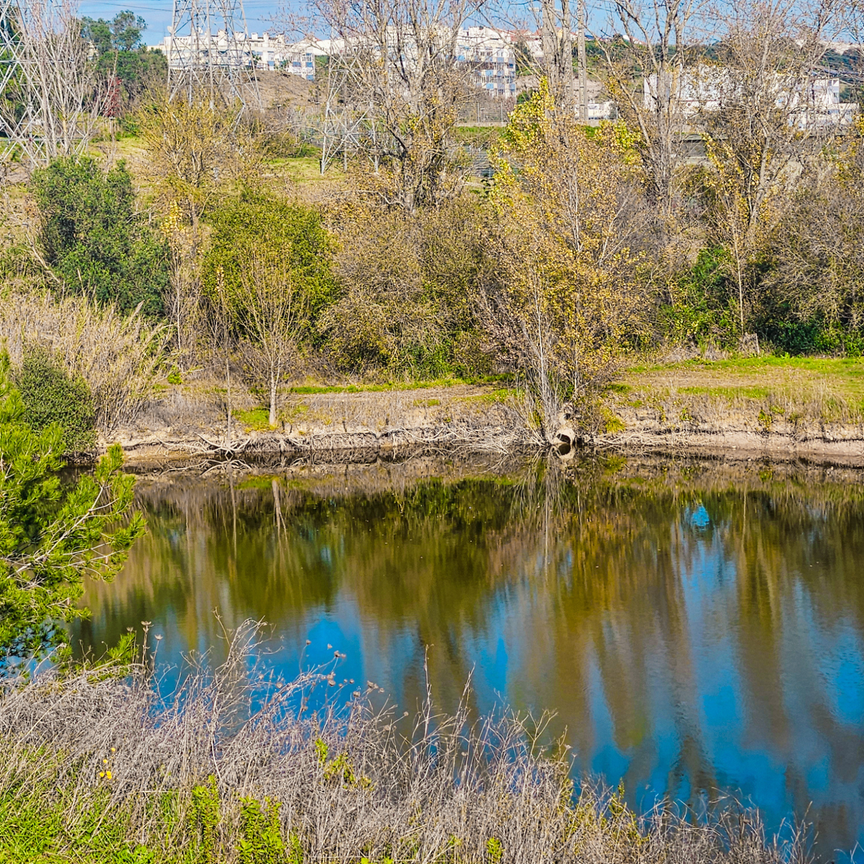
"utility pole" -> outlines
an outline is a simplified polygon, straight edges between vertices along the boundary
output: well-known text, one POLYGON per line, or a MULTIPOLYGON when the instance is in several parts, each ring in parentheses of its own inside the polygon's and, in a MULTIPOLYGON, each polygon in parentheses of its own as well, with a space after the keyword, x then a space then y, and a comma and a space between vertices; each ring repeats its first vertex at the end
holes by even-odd
POLYGON ((585 0, 577 0, 577 36, 579 107, 579 122, 587 126, 588 120, 587 61, 585 37, 585 0))
POLYGON ((171 26, 168 39, 168 89, 171 100, 181 96, 191 103, 196 96, 205 95, 213 105, 216 101, 239 102, 242 109, 260 106, 260 100, 251 49, 246 48, 248 29, 242 0, 174 0, 171 26))

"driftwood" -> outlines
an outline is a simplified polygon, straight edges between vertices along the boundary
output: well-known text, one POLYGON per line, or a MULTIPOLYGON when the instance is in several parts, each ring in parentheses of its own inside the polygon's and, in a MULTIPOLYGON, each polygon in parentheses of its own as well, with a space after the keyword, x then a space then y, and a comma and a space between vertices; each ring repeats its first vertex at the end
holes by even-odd
POLYGON ((229 457, 232 457, 239 453, 244 452, 250 444, 251 438, 247 438, 243 441, 236 442, 230 441, 226 444, 222 444, 213 442, 199 434, 198 437, 208 446, 199 452, 216 453, 229 457))

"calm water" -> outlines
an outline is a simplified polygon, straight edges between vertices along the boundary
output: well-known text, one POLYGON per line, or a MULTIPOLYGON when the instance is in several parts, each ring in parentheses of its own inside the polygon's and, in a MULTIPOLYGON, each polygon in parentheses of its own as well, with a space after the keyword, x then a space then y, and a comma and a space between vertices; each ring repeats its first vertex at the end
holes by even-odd
POLYGON ((215 610, 230 627, 252 616, 271 622, 275 640, 271 662, 287 675, 345 651, 340 676, 379 683, 401 707, 414 709, 424 694, 423 661, 427 651, 431 691, 440 708, 453 708, 470 676, 477 711, 504 701, 518 709, 552 709, 576 754, 577 770, 624 782, 632 803, 644 805, 660 792, 694 804, 705 792, 728 791, 761 807, 770 825, 796 814, 816 823, 823 856, 864 843, 864 474, 844 470, 589 460, 568 467, 451 462, 427 457, 398 465, 314 466, 260 470, 255 476, 142 478, 138 487, 151 529, 113 585, 92 585, 85 598, 94 616, 74 629, 76 644, 98 647, 147 620, 161 636, 160 658, 176 662, 191 649, 223 652, 215 610))

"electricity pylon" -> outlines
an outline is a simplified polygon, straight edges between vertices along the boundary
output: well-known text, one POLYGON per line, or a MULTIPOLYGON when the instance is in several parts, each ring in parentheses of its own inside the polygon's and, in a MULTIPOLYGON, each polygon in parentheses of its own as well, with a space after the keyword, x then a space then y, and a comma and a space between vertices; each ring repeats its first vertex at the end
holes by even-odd
POLYGON ((204 95, 212 101, 220 99, 230 102, 239 101, 241 107, 257 107, 260 101, 254 70, 254 58, 247 40, 247 26, 242 0, 174 0, 172 22, 168 39, 168 82, 170 98, 183 97, 190 102, 204 95))
MULTIPOLYGON (((0 98, 4 98, 8 87, 19 70, 18 45, 16 29, 20 24, 20 13, 17 0, 0 0, 0 98)), ((0 158, 8 156, 17 137, 18 124, 14 118, 6 117, 6 112, 1 112, 0 117, 0 135, 4 140, 0 140, 0 158)))
POLYGON ((74 156, 84 152, 97 128, 104 101, 90 57, 91 46, 81 37, 80 24, 73 4, 67 0, 0 0, 0 98, 0 155, 5 158, 15 152, 35 164, 41 164, 59 156, 74 156))

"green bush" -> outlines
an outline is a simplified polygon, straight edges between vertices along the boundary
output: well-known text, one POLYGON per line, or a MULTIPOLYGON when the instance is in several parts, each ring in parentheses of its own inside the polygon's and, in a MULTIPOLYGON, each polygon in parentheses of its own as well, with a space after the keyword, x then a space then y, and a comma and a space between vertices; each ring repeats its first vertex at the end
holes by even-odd
POLYGON ((91 451, 96 445, 95 419, 95 409, 90 391, 84 379, 73 377, 56 361, 42 350, 32 350, 27 353, 21 366, 14 378, 24 406, 24 422, 37 434, 56 423, 62 429, 64 453, 91 451))
POLYGON ((299 334, 306 340, 315 341, 314 321, 324 306, 331 302, 336 289, 330 261, 333 242, 323 223, 321 214, 315 209, 274 197, 253 194, 246 192, 239 200, 229 201, 208 218, 213 230, 210 247, 203 261, 203 282, 208 295, 215 301, 221 291, 231 307, 232 317, 237 323, 250 313, 244 307, 244 293, 241 287, 244 274, 248 274, 250 263, 262 249, 275 253, 286 265, 286 273, 299 287, 297 304, 303 308, 298 320, 299 334))
POLYGON ((676 342, 695 341, 700 344, 711 342, 724 347, 736 343, 740 333, 737 301, 728 277, 731 264, 728 251, 721 246, 701 249, 692 267, 675 278, 671 301, 662 310, 666 335, 676 342))
POLYGON ((40 222, 39 242, 45 259, 70 292, 87 296, 99 303, 115 303, 121 312, 130 312, 140 305, 145 315, 152 316, 162 315, 163 299, 168 287, 168 255, 166 245, 149 229, 141 216, 135 212, 132 178, 122 162, 107 172, 103 171, 92 158, 83 157, 79 159, 61 158, 33 172, 32 191, 39 210, 40 222))
POLYGON ((134 540, 143 533, 144 523, 141 514, 128 515, 132 504, 134 478, 121 474, 122 452, 116 444, 97 465, 94 472, 82 475, 75 483, 61 483, 63 431, 55 422, 36 432, 25 420, 26 408, 21 395, 11 382, 8 357, 0 354, 0 459, 4 466, 0 479, 0 661, 7 655, 26 657, 50 641, 49 632, 57 635, 56 624, 87 614, 77 604, 82 592, 83 574, 109 579, 118 573, 134 540))

